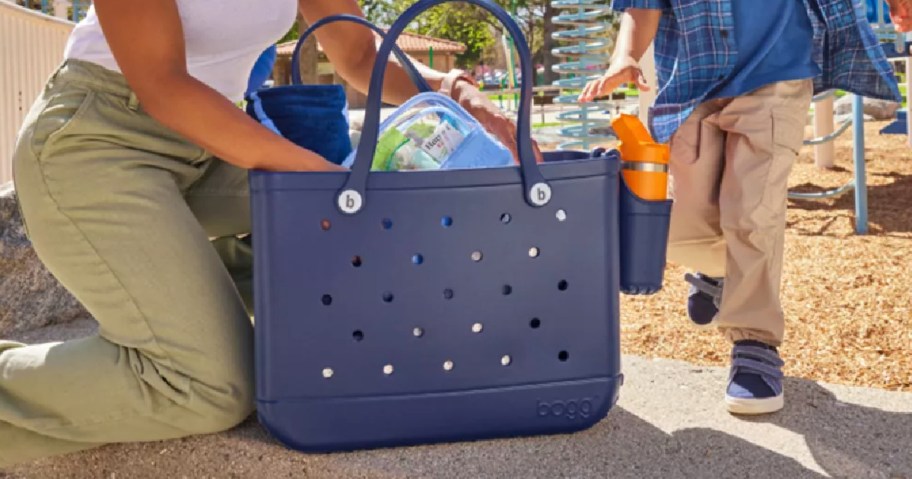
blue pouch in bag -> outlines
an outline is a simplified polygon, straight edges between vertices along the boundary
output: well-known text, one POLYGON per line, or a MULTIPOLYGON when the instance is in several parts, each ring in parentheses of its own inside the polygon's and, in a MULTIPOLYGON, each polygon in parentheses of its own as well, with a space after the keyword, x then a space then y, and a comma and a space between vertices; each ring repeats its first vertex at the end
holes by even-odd
MULTIPOLYGON (((482 125, 454 100, 447 96, 434 92, 425 92, 417 95, 403 104, 380 125, 380 137, 372 166, 372 170, 391 171, 441 169, 448 170, 509 166, 513 164, 513 157, 509 150, 486 131, 482 125)), ((350 167, 354 160, 354 152, 342 165, 350 167)))

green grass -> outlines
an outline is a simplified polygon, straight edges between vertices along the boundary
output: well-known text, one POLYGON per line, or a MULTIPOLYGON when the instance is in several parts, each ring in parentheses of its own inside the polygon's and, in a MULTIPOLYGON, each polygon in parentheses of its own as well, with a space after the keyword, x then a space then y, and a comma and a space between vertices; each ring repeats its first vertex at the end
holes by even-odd
POLYGON ((535 123, 531 126, 534 128, 543 128, 550 127, 559 126, 562 124, 559 122, 545 122, 543 123, 535 123))
MULTIPOLYGON (((902 107, 906 108, 908 104, 907 91, 907 85, 904 83, 899 83, 899 89, 901 94, 903 98, 902 107)), ((834 93, 837 98, 841 98, 848 94, 842 90, 838 90, 834 93)))

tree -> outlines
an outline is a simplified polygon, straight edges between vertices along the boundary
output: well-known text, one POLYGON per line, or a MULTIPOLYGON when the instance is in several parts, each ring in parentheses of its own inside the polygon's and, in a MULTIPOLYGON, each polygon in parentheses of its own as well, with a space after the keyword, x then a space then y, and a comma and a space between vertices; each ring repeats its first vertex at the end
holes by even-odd
MULTIPOLYGON (((302 82, 305 84, 314 84, 318 83, 318 75, 319 55, 316 37, 313 35, 306 39, 301 49, 300 56, 300 65, 299 65, 302 82)), ((303 31, 306 31, 308 25, 304 19, 299 15, 297 24, 295 26, 299 28, 303 31)))
MULTIPOLYGON (((504 28, 487 11, 475 6, 462 3, 447 3, 436 7, 426 12, 415 21, 411 30, 417 33, 457 41, 464 44, 468 50, 458 57, 458 62, 464 66, 475 64, 480 60, 485 50, 497 46, 504 28)), ((359 0, 368 19, 377 24, 389 25, 403 12, 414 3, 414 0, 359 0)), ((506 9, 511 9, 511 3, 515 3, 517 12, 523 14, 518 20, 527 38, 535 38, 536 21, 530 21, 529 0, 495 0, 506 9)))
MULTIPOLYGON (((413 32, 460 42, 466 46, 466 51, 456 59, 461 67, 474 66, 480 59, 490 59, 490 52, 497 51, 499 58, 502 47, 500 42, 505 29, 486 11, 472 5, 456 2, 437 6, 420 16, 408 29, 413 32)), ((535 63, 544 65, 544 82, 549 85, 559 76, 551 71, 553 66, 560 61, 550 52, 560 44, 552 38, 553 33, 563 28, 552 21, 560 12, 552 6, 552 0, 494 0, 502 7, 513 14, 529 44, 535 63)), ((358 0, 368 20, 380 26, 389 26, 409 7, 414 4, 414 0, 358 0)), ((605 35, 611 45, 617 26, 617 16, 603 19, 612 26, 605 35)), ((287 39, 296 39, 299 31, 296 26, 289 34, 287 39)), ((611 53, 607 51, 600 53, 606 56, 611 53)))

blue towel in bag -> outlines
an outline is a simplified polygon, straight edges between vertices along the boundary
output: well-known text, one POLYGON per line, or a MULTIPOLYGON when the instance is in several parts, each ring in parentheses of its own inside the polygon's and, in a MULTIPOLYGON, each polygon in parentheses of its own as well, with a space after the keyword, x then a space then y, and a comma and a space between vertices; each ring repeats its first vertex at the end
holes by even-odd
MULTIPOLYGON (((251 91, 247 95, 247 113, 262 124, 300 146, 317 153, 332 163, 341 164, 353 150, 349 133, 348 105, 344 88, 339 85, 302 85, 298 61, 301 47, 306 38, 318 28, 326 24, 341 21, 353 22, 367 26, 383 37, 385 32, 363 18, 349 15, 335 15, 320 20, 313 24, 299 38, 292 60, 293 85, 282 86, 251 91)), ((400 49, 394 45, 393 51, 414 83, 423 91, 429 90, 429 86, 400 49)), ((251 82, 258 82, 264 68, 273 62, 271 49, 266 50, 252 73, 251 82)))
POLYGON ((264 125, 296 144, 320 155, 332 163, 341 164, 352 151, 350 138, 347 101, 344 89, 341 85, 288 85, 254 91, 247 96, 247 113, 264 125))

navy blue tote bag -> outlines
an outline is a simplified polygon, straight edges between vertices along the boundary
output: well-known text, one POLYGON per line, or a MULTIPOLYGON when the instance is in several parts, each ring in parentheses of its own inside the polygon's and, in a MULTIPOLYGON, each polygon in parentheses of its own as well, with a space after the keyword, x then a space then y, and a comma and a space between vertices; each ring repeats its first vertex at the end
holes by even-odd
MULTIPOLYGON (((256 260, 255 282, 257 401, 260 422, 283 444, 302 451, 336 451, 410 444, 578 431, 591 426, 604 417, 615 402, 620 381, 618 241, 619 161, 615 152, 593 154, 581 152, 546 153, 548 162, 536 165, 530 140, 531 82, 523 83, 517 132, 520 165, 500 168, 406 172, 370 172, 380 121, 381 91, 387 61, 397 37, 420 13, 444 0, 422 0, 406 10, 389 30, 374 65, 362 137, 351 172, 287 173, 256 171, 250 173, 256 260)), ((515 40, 524 78, 532 78, 531 55, 520 30, 506 12, 488 0, 466 0, 492 12, 515 40)))

